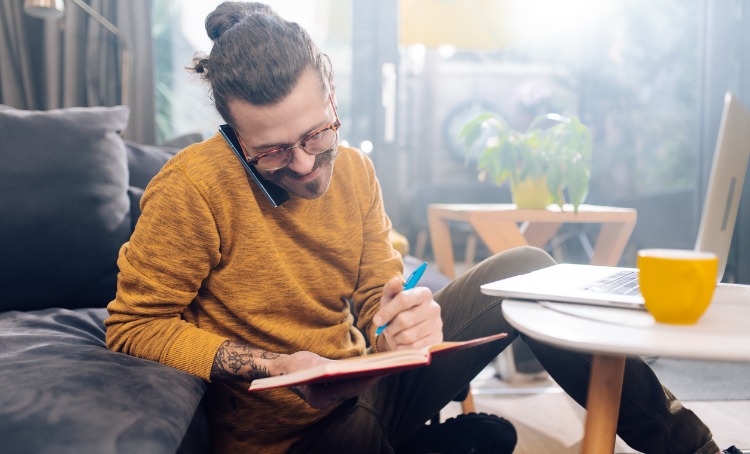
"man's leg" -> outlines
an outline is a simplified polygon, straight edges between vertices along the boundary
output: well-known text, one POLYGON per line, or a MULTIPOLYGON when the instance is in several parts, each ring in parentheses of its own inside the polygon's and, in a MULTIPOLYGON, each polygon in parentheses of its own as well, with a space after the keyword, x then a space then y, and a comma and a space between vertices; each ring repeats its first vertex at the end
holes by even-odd
MULTIPOLYGON (((662 386, 649 366, 639 358, 629 358, 626 363, 617 432, 630 446, 643 452, 654 453, 715 453, 719 451, 708 429, 693 412, 685 408, 667 389, 662 386)), ((498 301, 480 293, 479 285, 513 274, 519 274, 553 264, 553 260, 543 252, 532 248, 520 248, 512 251, 512 256, 497 256, 498 260, 490 259, 471 270, 437 295, 436 299, 444 310, 445 340, 460 340, 486 335, 483 330, 480 334, 475 334, 476 324, 467 325, 474 313, 467 314, 460 310, 464 301, 498 301), (515 269, 515 264, 520 267, 514 272, 506 268, 515 269)), ((522 335, 526 343, 552 377, 581 405, 585 406, 592 359, 590 355, 563 350, 530 339, 522 335)), ((514 329, 507 324, 501 314, 490 314, 502 319, 503 331, 515 333, 514 329)), ((431 367, 430 373, 441 373, 431 367)))
MULTIPOLYGON (((626 360, 622 393, 617 430, 618 435, 631 447, 639 451, 649 453, 706 453, 714 454, 719 452, 718 446, 713 442, 711 432, 693 412, 685 408, 667 389, 663 387, 650 367, 639 358, 633 357, 626 360)), ((529 347, 545 368, 561 387, 580 404, 585 407, 592 360, 591 355, 581 354, 552 347, 529 338, 522 336, 529 347)))
POLYGON ((390 441, 396 446, 420 428, 429 419, 436 414, 467 386, 478 373, 515 339, 517 332, 502 318, 501 305, 502 299, 482 294, 479 289, 482 284, 549 266, 555 263, 549 255, 537 248, 518 248, 494 256, 473 267, 435 295, 435 300, 440 304, 445 342, 467 340, 500 333, 508 333, 508 337, 489 344, 455 352, 448 352, 433 359, 430 366, 390 377, 388 383, 378 390, 378 400, 386 396, 385 405, 381 410, 387 421, 390 441))
MULTIPOLYGON (((481 294, 479 286, 485 283, 552 265, 554 261, 541 250, 527 247, 514 249, 489 258, 465 273, 435 296, 442 309, 445 340, 465 340, 506 331, 510 335, 501 341, 436 358, 429 367, 386 377, 350 404, 322 423, 317 434, 310 436, 325 445, 325 440, 356 443, 367 452, 386 452, 406 439, 449 402, 501 351, 516 337, 517 332, 502 318, 501 299, 481 294)), ((627 361, 618 429, 622 438, 635 449, 651 453, 718 453, 709 431, 693 413, 686 409, 664 389, 648 366, 637 358, 627 361)), ((591 361, 590 356, 562 350, 526 339, 529 346, 554 379, 580 404, 585 404, 591 361)))
POLYGON ((555 263, 545 252, 532 248, 519 248, 492 257, 474 267, 434 296, 440 305, 444 326, 445 341, 464 340, 505 332, 510 335, 505 339, 471 349, 446 354, 435 358, 430 366, 385 377, 355 400, 346 403, 332 415, 311 429, 306 436, 294 446, 301 452, 324 452, 336 443, 354 452, 388 452, 406 439, 420 428, 467 386, 472 379, 516 337, 516 331, 503 319, 500 308, 501 299, 481 294, 478 289, 481 284, 548 266, 555 263))

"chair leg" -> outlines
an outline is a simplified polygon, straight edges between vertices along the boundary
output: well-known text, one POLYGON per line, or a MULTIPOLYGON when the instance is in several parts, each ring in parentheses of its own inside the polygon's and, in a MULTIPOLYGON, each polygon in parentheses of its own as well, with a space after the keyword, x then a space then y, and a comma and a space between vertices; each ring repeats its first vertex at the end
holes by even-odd
POLYGON ((471 387, 469 384, 469 389, 465 399, 461 403, 462 411, 464 414, 471 413, 475 412, 475 406, 471 389, 471 387))
POLYGON ((467 269, 472 267, 474 263, 476 253, 477 239, 477 235, 472 233, 468 236, 466 245, 465 262, 467 269))
POLYGON ((424 228, 419 230, 417 237, 414 253, 414 256, 421 259, 424 259, 425 250, 426 246, 428 233, 428 229, 424 228))

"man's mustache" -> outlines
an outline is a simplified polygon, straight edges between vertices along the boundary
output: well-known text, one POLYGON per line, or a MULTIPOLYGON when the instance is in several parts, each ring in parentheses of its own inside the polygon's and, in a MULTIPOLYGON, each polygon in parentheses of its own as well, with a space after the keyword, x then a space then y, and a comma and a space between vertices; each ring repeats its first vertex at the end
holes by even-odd
MULTIPOLYGON (((323 165, 334 161, 338 155, 337 149, 334 148, 317 155, 312 169, 310 173, 314 171, 323 165)), ((273 181, 277 181, 287 177, 294 179, 303 177, 304 175, 294 171, 287 167, 280 169, 273 173, 269 179, 273 181)))

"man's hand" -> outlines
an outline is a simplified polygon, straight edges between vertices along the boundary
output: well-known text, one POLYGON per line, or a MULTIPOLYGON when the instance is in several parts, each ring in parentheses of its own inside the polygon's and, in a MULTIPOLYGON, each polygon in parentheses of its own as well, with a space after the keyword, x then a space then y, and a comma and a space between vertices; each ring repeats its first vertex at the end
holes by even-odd
MULTIPOLYGON (((307 350, 289 355, 278 354, 251 347, 241 342, 227 341, 220 346, 215 358, 211 373, 211 381, 229 381, 238 380, 251 381, 257 378, 288 374, 295 371, 310 368, 331 361, 307 350)), ((326 385, 302 385, 290 388, 313 408, 326 408, 340 403, 359 394, 368 387, 377 382, 378 378, 366 378, 338 382, 326 385)))
MULTIPOLYGON (((377 382, 378 378, 365 378, 340 381, 328 384, 301 385, 290 388, 313 408, 324 409, 341 403, 360 394, 363 390, 377 382)), ((287 374, 302 369, 310 368, 324 363, 334 361, 321 357, 313 352, 303 351, 287 356, 279 361, 278 370, 280 375, 287 374)))
POLYGON ((403 291, 403 285, 400 279, 394 278, 386 283, 378 312, 374 315, 373 322, 379 326, 388 322, 388 326, 379 337, 378 351, 416 349, 439 343, 443 341, 440 307, 434 300, 431 291, 425 287, 416 287, 412 289, 403 291))
POLYGON ((301 385, 290 388, 313 408, 323 409, 340 404, 349 399, 361 394, 364 390, 377 382, 380 377, 374 378, 373 377, 338 381, 328 384, 301 385))
POLYGON ((215 356, 210 375, 211 381, 234 381, 238 380, 251 381, 256 378, 267 377, 271 375, 274 365, 283 355, 255 348, 241 342, 226 340, 219 348, 215 356))
POLYGON ((331 360, 324 358, 314 353, 305 351, 295 353, 290 355, 275 353, 252 347, 244 342, 226 340, 220 347, 214 359, 211 374, 211 380, 224 381, 244 380, 249 382, 255 379, 286 374, 299 370, 313 367, 331 360))

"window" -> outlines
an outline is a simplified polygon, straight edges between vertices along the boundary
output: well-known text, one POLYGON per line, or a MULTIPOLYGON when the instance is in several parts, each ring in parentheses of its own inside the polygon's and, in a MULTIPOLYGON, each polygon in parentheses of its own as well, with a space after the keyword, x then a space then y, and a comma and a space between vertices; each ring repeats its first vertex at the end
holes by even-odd
MULTIPOLYGON (((462 148, 455 137, 463 121, 483 109, 491 109, 505 116, 516 129, 524 130, 535 115, 551 112, 576 115, 592 129, 594 144, 591 195, 599 201, 695 185, 698 151, 701 39, 703 2, 672 0, 653 2, 645 0, 601 2, 588 0, 536 0, 524 3, 507 2, 495 18, 484 19, 509 26, 505 48, 492 51, 461 50, 447 46, 430 49, 413 45, 402 49, 402 69, 407 86, 419 88, 413 91, 419 99, 410 101, 419 123, 434 122, 423 137, 410 137, 410 148, 418 151, 422 143, 431 155, 432 172, 424 178, 434 180, 456 179, 456 174, 474 176, 473 169, 459 170, 465 161, 462 148)), ((467 8, 478 8, 482 1, 463 2, 467 8)))

